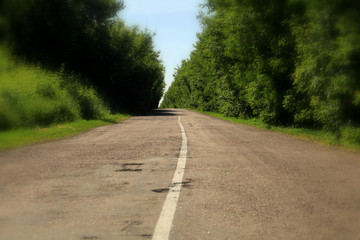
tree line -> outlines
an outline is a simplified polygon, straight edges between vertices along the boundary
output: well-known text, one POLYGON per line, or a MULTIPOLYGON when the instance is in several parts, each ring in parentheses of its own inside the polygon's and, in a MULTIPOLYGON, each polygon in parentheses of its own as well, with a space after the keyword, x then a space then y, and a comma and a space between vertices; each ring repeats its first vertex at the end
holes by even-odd
POLYGON ((174 75, 175 79, 165 95, 161 107, 189 108, 219 112, 229 116, 245 118, 259 118, 268 125, 280 125, 316 127, 339 133, 342 127, 360 127, 360 2, 347 0, 208 0, 199 16, 202 26, 195 49, 187 60, 183 60, 174 75))
MULTIPOLYGON (((82 80, 82 84, 93 86, 113 111, 145 112, 157 107, 162 96, 165 85, 164 80, 164 68, 159 56, 159 52, 154 49, 153 34, 145 30, 140 30, 137 26, 132 27, 126 26, 123 20, 119 19, 117 15, 124 7, 124 2, 117 0, 30 0, 0 0, 0 38, 2 45, 11 50, 11 54, 29 63, 38 65, 47 70, 59 71, 70 76, 79 75, 82 80)), ((73 79, 69 77, 65 79, 73 79)))

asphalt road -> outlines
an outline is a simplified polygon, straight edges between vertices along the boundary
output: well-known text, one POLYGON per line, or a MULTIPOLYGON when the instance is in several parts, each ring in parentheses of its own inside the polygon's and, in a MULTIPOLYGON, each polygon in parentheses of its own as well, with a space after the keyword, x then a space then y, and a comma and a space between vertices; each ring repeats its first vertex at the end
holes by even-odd
POLYGON ((287 136, 242 125, 238 125, 190 111, 169 109, 157 111, 150 115, 134 117, 119 124, 98 128, 75 137, 0 153, 0 239, 151 239, 170 187, 178 161, 183 139, 178 120, 179 115, 187 137, 187 161, 180 194, 171 228, 169 239, 360 239, 360 153, 348 152, 287 136))

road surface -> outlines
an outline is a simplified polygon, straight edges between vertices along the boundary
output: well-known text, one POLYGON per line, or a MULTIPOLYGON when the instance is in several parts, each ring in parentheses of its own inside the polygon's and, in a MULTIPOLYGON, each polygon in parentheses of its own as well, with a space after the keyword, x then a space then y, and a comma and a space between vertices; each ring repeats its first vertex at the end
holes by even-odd
POLYGON ((148 239, 152 238, 165 202, 169 193, 175 192, 173 178, 180 156, 186 142, 186 166, 182 177, 180 194, 176 204, 175 217, 171 219, 169 239, 360 239, 360 154, 344 151, 280 134, 228 122, 190 111, 168 109, 156 111, 151 115, 133 117, 119 124, 101 127, 74 137, 0 153, 0 239, 148 239), (183 134, 180 125, 184 128, 183 134))

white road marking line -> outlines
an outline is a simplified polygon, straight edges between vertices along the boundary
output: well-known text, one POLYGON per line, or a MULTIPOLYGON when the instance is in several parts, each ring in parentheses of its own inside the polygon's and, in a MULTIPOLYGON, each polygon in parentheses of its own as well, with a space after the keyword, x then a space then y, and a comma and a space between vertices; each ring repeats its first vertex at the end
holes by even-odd
POLYGON ((181 129, 182 139, 182 144, 177 166, 167 197, 163 206, 162 211, 159 218, 152 237, 153 240, 168 240, 174 216, 182 185, 182 181, 185 170, 186 161, 187 155, 187 138, 185 130, 183 126, 180 121, 181 119, 179 115, 178 122, 181 129))

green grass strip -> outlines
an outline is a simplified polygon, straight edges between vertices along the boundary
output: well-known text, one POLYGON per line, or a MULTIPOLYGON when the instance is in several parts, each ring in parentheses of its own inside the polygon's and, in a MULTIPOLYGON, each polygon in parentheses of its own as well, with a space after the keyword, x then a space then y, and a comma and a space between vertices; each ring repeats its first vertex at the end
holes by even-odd
POLYGON ((250 119, 242 119, 234 117, 226 117, 222 114, 213 112, 202 111, 190 109, 191 110, 228 121, 239 124, 242 124, 272 131, 284 133, 302 139, 309 140, 322 143, 328 146, 335 146, 340 147, 343 149, 354 151, 360 151, 360 144, 356 142, 348 141, 344 139, 337 139, 335 134, 327 132, 323 130, 318 129, 300 128, 288 127, 280 126, 274 127, 276 126, 267 127, 261 120, 256 118, 250 119))
POLYGON ((17 129, 9 130, 0 132, 0 151, 8 150, 13 148, 27 145, 31 144, 40 143, 46 141, 58 139, 75 135, 87 130, 97 127, 111 124, 120 122, 130 118, 130 115, 120 114, 107 115, 103 120, 81 120, 69 123, 66 123, 58 125, 52 125, 48 127, 42 128, 43 127, 17 129))

